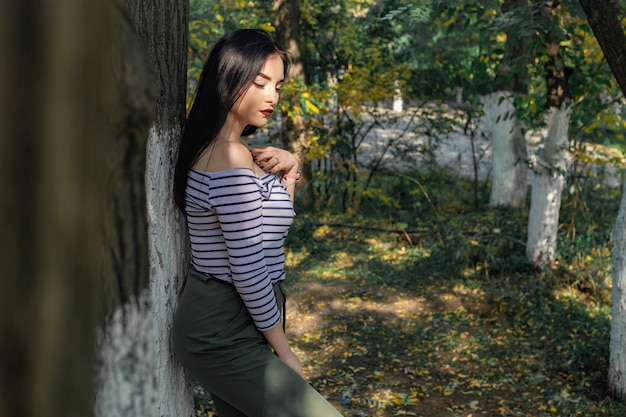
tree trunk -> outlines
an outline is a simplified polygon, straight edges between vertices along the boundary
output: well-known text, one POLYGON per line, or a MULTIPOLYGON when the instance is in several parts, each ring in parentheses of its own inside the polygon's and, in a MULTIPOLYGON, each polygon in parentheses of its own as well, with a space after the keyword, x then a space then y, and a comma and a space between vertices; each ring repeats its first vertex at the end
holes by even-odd
MULTIPOLYGON (((300 37, 299 28, 300 12, 298 0, 274 0, 275 23, 277 28, 277 42, 291 54, 292 64, 287 80, 305 85, 305 72, 301 57, 300 37)), ((312 177, 311 162, 307 156, 308 140, 308 122, 301 114, 291 118, 284 112, 282 118, 283 147, 294 152, 300 161, 302 172, 302 179, 297 185, 302 186, 312 177)))
POLYGON ((184 119, 186 76, 186 47, 187 1, 151 1, 129 0, 126 11, 114 16, 114 71, 118 90, 117 113, 114 118, 116 139, 108 184, 111 196, 108 223, 108 261, 105 267, 105 278, 113 276, 113 283, 104 294, 108 315, 100 331, 98 350, 98 371, 94 405, 96 415, 109 417, 133 415, 168 416, 188 416, 192 414, 193 403, 188 384, 170 349, 169 329, 186 265, 184 223, 171 198, 174 158, 184 119))
MULTIPOLYGON (((485 98, 484 106, 485 118, 491 121, 492 161, 491 187, 489 205, 493 207, 507 207, 520 208, 525 207, 528 188, 527 181, 528 170, 526 162, 527 158, 526 143, 523 129, 517 116, 514 101, 516 95, 525 94, 527 89, 526 84, 528 76, 526 66, 530 58, 526 50, 527 40, 519 36, 515 27, 508 27, 506 31, 507 39, 503 62, 499 67, 496 82, 496 91, 485 98)), ((526 0, 505 0, 502 5, 502 13, 516 10, 520 11, 529 6, 526 0)))
POLYGON ((52 6, 48 1, 11 0, 0 2, 0 92, 0 217, 2 236, 0 247, 2 274, 0 287, 0 416, 82 417, 91 415, 93 361, 102 247, 100 223, 106 197, 102 192, 103 155, 107 153, 105 98, 110 90, 104 73, 108 63, 105 25, 106 1, 58 0, 52 6))
POLYGON ((616 0, 579 0, 588 19, 588 21, 611 69, 623 93, 626 95, 626 60, 626 35, 623 27, 619 20, 624 12, 618 9, 616 0))
POLYGON ((621 201, 614 233, 614 244, 612 254, 612 315, 610 341, 610 352, 608 378, 609 390, 614 396, 622 401, 626 399, 626 182, 624 182, 621 201))
POLYGON ((543 149, 532 158, 532 170, 533 174, 531 196, 531 202, 528 223, 527 248, 527 259, 536 266, 540 268, 551 266, 554 262, 557 245, 559 218, 562 192, 566 182, 566 175, 569 165, 569 155, 568 151, 569 143, 568 134, 571 111, 571 105, 568 101, 561 107, 550 107, 546 118, 548 133, 543 145, 543 149))
MULTIPOLYGON (((567 174, 571 159, 569 152, 569 124, 571 113, 572 100, 568 80, 573 70, 566 66, 562 56, 559 43, 550 37, 549 31, 546 31, 546 55, 548 59, 545 65, 547 98, 545 106, 548 110, 546 118, 548 132, 541 150, 531 158, 533 176, 526 251, 527 259, 537 267, 542 268, 551 266, 555 259, 558 235, 559 215, 562 192, 565 186, 567 174)), ((548 13, 555 15, 561 12, 560 2, 556 1, 549 4, 548 13)))
POLYGON ((490 134, 492 149, 492 170, 491 177, 492 183, 489 203, 490 207, 510 207, 519 208, 524 207, 526 203, 527 186, 526 144, 523 130, 515 113, 515 107, 513 102, 514 94, 508 91, 497 91, 481 98, 484 113, 483 120, 486 132, 490 134))
POLYGON ((97 347, 97 373, 95 382, 94 411, 96 416, 146 415, 156 400, 154 373, 147 364, 154 362, 153 339, 153 322, 150 313, 152 302, 149 292, 149 265, 145 184, 147 133, 155 114, 155 93, 143 45, 133 28, 125 9, 120 6, 114 9, 110 19, 113 57, 111 62, 116 90, 115 104, 112 116, 112 137, 108 140, 111 151, 107 165, 105 234, 106 239, 102 297, 105 319, 100 329, 97 347))
POLYGON ((154 303, 152 311, 155 336, 155 362, 150 366, 156 371, 157 410, 150 415, 175 417, 192 415, 193 401, 188 381, 184 377, 182 367, 176 362, 171 349, 170 336, 171 323, 188 264, 187 254, 188 248, 184 219, 174 203, 172 194, 175 160, 185 118, 187 71, 188 0, 127 0, 137 29, 146 45, 151 67, 155 69, 155 87, 160 93, 157 97, 155 122, 151 127, 148 141, 146 187, 147 192, 150 258, 150 287, 154 303))
MULTIPOLYGON (((612 313, 610 347, 610 361, 608 373, 608 382, 610 393, 622 401, 626 400, 626 182, 625 182, 614 234, 614 244, 612 252, 612 313)), ((610 67, 622 91, 626 96, 626 67, 624 63, 626 59, 626 35, 618 17, 623 15, 614 1, 580 0, 591 27, 610 67)))

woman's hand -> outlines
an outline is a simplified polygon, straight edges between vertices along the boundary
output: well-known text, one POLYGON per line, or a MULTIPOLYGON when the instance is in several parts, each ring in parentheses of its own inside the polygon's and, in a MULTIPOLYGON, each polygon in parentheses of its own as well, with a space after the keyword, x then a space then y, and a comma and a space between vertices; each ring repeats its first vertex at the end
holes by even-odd
POLYGON ((288 352, 282 355, 278 355, 281 360, 292 369, 299 375, 306 380, 306 378, 303 372, 303 368, 301 362, 293 352, 290 349, 288 352))
POLYGON ((251 149, 252 156, 255 163, 268 172, 275 174, 281 172, 285 174, 296 174, 299 166, 299 163, 296 157, 289 151, 271 146, 267 146, 265 147, 258 147, 251 149))
POLYGON ((300 361, 290 348, 284 332, 282 326, 278 325, 268 330, 262 331, 266 339, 272 347, 278 358, 284 362, 288 366, 304 379, 306 380, 303 372, 302 365, 300 361))

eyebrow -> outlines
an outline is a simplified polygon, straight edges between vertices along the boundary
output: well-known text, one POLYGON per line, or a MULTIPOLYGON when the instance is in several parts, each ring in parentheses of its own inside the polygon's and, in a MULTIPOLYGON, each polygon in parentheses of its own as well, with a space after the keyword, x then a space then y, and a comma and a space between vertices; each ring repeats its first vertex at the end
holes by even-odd
MULTIPOLYGON (((271 81, 272 80, 270 76, 267 75, 260 72, 256 75, 258 76, 268 80, 269 81, 271 81)), ((284 78, 280 80, 277 82, 280 83, 284 82, 284 78)))

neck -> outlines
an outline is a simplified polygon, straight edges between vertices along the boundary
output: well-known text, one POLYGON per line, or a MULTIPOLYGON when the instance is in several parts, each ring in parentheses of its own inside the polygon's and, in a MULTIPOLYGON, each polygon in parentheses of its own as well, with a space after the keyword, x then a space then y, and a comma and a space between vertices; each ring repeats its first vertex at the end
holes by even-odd
POLYGON ((243 130, 243 127, 238 126, 238 122, 237 124, 229 114, 225 123, 220 131, 217 136, 216 141, 219 142, 234 142, 241 143, 241 134, 243 130))

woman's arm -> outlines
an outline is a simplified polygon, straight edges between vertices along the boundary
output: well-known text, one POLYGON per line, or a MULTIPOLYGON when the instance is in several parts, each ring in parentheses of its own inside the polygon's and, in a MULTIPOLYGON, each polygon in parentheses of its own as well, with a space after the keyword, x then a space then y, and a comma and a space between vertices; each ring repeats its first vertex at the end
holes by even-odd
MULTIPOLYGON (((253 148, 251 151, 255 163, 261 163, 262 167, 273 174, 282 173, 282 181, 288 191, 292 203, 294 202, 295 184, 299 177, 299 163, 296 157, 288 151, 270 146, 253 148)), ((301 362, 293 352, 289 346, 285 333, 281 326, 277 325, 270 329, 262 332, 268 342, 272 347, 279 358, 304 379, 305 379, 301 362)))
POLYGON ((274 350, 279 358, 304 379, 306 379, 303 372, 302 365, 300 361, 290 348, 285 334, 281 326, 277 325, 271 329, 262 332, 267 340, 274 350))

